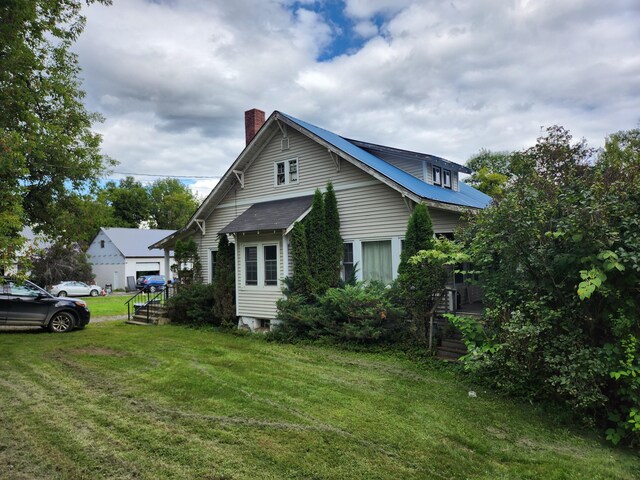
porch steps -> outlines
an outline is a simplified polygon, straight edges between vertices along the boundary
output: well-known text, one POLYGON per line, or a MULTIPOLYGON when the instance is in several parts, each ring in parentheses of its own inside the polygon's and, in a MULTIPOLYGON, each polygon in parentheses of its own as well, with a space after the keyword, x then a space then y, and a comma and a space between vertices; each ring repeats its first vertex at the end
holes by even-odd
POLYGON ((136 325, 161 325, 169 323, 169 320, 166 315, 166 306, 159 304, 151 304, 147 306, 141 305, 135 305, 134 312, 130 320, 124 323, 136 325), (148 315, 146 314, 148 309, 148 315))

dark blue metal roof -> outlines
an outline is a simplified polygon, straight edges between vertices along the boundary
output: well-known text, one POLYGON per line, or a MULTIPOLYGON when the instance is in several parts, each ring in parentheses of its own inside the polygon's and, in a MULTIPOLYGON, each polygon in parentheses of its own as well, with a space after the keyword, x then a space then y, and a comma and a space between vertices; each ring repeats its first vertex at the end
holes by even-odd
POLYGON ((429 184, 395 166, 390 164, 374 155, 355 145, 348 140, 334 133, 303 121, 289 115, 279 112, 283 116, 313 134, 332 145, 337 149, 363 163, 402 187, 423 198, 449 204, 475 208, 485 208, 491 202, 491 197, 460 181, 459 182, 459 192, 429 184))

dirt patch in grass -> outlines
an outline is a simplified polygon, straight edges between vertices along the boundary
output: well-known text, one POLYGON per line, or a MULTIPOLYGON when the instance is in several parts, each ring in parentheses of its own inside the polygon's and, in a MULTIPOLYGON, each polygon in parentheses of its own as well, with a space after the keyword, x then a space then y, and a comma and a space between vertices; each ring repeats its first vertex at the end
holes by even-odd
POLYGON ((129 353, 102 347, 85 347, 71 350, 70 349, 70 353, 77 354, 91 355, 98 356, 104 356, 123 357, 130 356, 129 353))

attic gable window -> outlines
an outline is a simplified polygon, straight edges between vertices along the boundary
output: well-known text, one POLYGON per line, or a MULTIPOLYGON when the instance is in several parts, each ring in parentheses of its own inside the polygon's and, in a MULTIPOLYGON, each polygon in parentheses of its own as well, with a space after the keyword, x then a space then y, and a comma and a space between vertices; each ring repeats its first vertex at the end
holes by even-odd
POLYGON ((285 185, 298 182, 298 159, 291 159, 284 161, 277 162, 274 164, 275 174, 275 186, 285 185))
POLYGON ((451 179, 451 171, 449 170, 443 169, 443 181, 442 185, 443 187, 451 189, 452 188, 451 179))
POLYGON ((102 240, 100 242, 100 248, 105 248, 105 242, 106 241, 102 240))
POLYGON ((442 184, 442 171, 441 167, 435 166, 433 166, 433 184, 436 185, 441 186, 442 184))

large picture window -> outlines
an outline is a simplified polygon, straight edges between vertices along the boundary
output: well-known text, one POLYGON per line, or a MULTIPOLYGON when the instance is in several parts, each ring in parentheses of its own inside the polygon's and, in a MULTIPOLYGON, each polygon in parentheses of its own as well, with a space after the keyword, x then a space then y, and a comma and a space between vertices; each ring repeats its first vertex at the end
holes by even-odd
POLYGON ((379 281, 387 285, 391 283, 393 278, 392 265, 392 255, 391 240, 383 241, 362 242, 362 260, 363 264, 362 268, 363 278, 366 281, 379 281))
POLYGON ((258 285, 258 272, 257 249, 256 245, 251 247, 245 247, 245 285, 258 285))
POLYGON ((264 281, 265 285, 277 285, 278 281, 277 249, 277 245, 266 245, 263 250, 264 256, 264 267, 265 277, 264 281))

